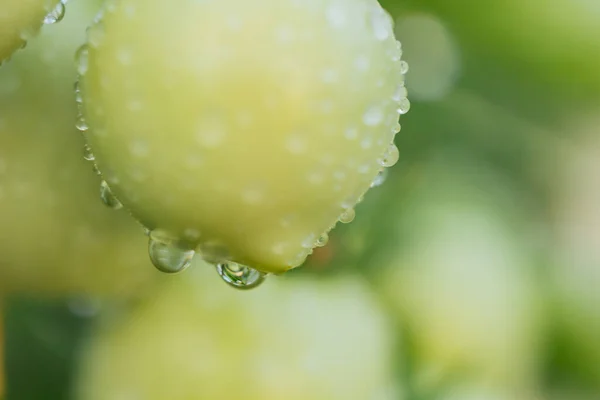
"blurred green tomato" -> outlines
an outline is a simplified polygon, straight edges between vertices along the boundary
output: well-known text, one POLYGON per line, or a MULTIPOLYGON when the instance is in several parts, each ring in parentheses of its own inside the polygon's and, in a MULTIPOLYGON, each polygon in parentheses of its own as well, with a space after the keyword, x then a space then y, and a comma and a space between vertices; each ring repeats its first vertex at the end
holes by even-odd
POLYGON ((57 22, 63 17, 65 10, 64 4, 58 0, 2 0, 0 14, 0 64, 6 59, 18 48, 24 45, 26 41, 35 35, 38 31, 42 23, 52 23, 57 22))
POLYGON ((0 67, 0 222, 3 228, 0 233, 0 292, 15 291, 61 293, 80 291, 101 294, 130 293, 154 276, 143 250, 145 245, 139 229, 126 216, 107 209, 101 203, 98 193, 99 178, 94 175, 91 164, 85 161, 82 155, 83 139, 75 128, 76 108, 73 87, 76 77, 73 53, 84 40, 85 28, 98 8, 100 1, 75 1, 69 4, 69 13, 61 23, 45 27, 39 38, 10 62, 0 67))
POLYGON ((250 292, 234 291, 220 283, 208 264, 200 263, 193 270, 176 278, 144 303, 118 321, 110 321, 92 338, 81 362, 81 377, 76 398, 82 400, 112 400, 116 399, 175 400, 213 399, 226 400, 335 400, 396 399, 391 378, 391 357, 393 353, 390 327, 384 314, 363 282, 353 276, 331 281, 311 281, 294 278, 281 278, 268 281, 258 290, 250 292))
MULTIPOLYGON (((553 280, 562 321, 565 325, 573 359, 577 361, 579 372, 583 371, 596 382, 596 387, 600 388, 600 209, 600 130, 597 118, 585 123, 584 129, 576 129, 582 133, 583 139, 576 143, 561 143, 561 157, 552 158, 560 160, 556 173, 552 176, 555 189, 556 208, 554 215, 556 216, 558 263, 553 275, 553 280)), ((570 125, 575 127, 581 123, 576 122, 570 125)))
POLYGON ((395 307, 407 331, 412 334, 419 382, 425 390, 431 390, 447 379, 465 376, 478 382, 505 387, 528 386, 534 378, 537 365, 539 341, 539 327, 536 290, 532 283, 532 275, 526 255, 515 239, 518 232, 510 223, 514 218, 509 188, 482 166, 458 162, 459 157, 430 165, 422 177, 425 187, 418 188, 407 201, 402 204, 406 214, 397 227, 402 239, 401 249, 381 276, 386 297, 395 307))

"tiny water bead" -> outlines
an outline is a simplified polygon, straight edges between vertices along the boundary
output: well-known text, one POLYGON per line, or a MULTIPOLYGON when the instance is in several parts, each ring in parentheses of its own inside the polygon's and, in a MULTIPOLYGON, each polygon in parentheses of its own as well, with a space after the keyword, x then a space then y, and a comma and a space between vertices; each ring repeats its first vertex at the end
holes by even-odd
POLYGON ((379 162, 380 162, 381 166, 388 168, 393 166, 398 162, 399 158, 400 157, 398 148, 393 144, 390 145, 390 146, 383 156, 379 162))
POLYGON ((329 237, 328 233, 323 233, 317 240, 315 244, 316 247, 322 247, 326 246, 329 241, 329 237))
POLYGON ((44 24, 52 24, 56 23, 60 21, 64 18, 66 9, 65 4, 66 1, 63 0, 58 3, 45 17, 43 21, 44 24))
POLYGON ((356 213, 354 209, 352 208, 347 208, 341 215, 339 219, 340 223, 348 223, 352 222, 355 218, 356 217, 356 213))
POLYGON ((402 115, 408 113, 409 109, 410 111, 411 104, 408 98, 404 98, 399 101, 397 112, 402 115))
POLYGON ((115 197, 106 181, 102 181, 100 187, 100 196, 103 203, 108 207, 115 210, 121 209, 123 207, 120 201, 115 197))
POLYGON ((88 131, 89 127, 85 119, 82 115, 80 115, 77 120, 75 126, 80 132, 84 132, 88 131))
POLYGON ((89 49, 88 45, 82 45, 75 54, 75 64, 79 75, 82 76, 86 74, 89 66, 89 49))
POLYGON ((255 288, 262 284, 266 278, 266 274, 247 266, 233 262, 224 262, 216 265, 216 268, 219 275, 225 282, 236 289, 247 290, 255 288))
POLYGON ((89 145, 85 144, 83 150, 83 158, 88 161, 94 161, 95 159, 95 157, 89 145))
POLYGON ((148 250, 150 258, 153 264, 159 271, 170 274, 180 273, 189 267, 195 254, 195 251, 182 243, 165 235, 161 232, 154 231, 149 234, 149 239, 148 250))
POLYGON ((371 185, 371 189, 372 188, 378 187, 384 184, 389 174, 389 170, 387 168, 383 168, 379 173, 373 181, 371 185))

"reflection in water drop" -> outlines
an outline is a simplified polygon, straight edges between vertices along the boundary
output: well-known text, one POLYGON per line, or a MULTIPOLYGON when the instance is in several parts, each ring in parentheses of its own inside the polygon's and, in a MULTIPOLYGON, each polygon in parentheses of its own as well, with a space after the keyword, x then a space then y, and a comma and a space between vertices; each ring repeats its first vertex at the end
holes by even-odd
POLYGON ((217 272, 225 282, 236 289, 245 290, 253 289, 263 283, 266 277, 266 274, 244 265, 232 262, 224 262, 216 265, 217 272))
POLYGON ((162 235, 160 232, 151 232, 149 242, 149 255, 152 262, 157 269, 162 272, 172 274, 181 272, 189 267, 195 254, 194 250, 177 241, 162 235))
POLYGON ((114 195, 110 189, 106 181, 102 181, 100 187, 100 195, 101 199, 106 206, 112 209, 116 210, 122 208, 122 204, 114 195))
POLYGON ((65 14, 65 6, 63 1, 60 1, 45 17, 43 21, 44 24, 52 24, 56 23, 60 21, 64 18, 65 14))

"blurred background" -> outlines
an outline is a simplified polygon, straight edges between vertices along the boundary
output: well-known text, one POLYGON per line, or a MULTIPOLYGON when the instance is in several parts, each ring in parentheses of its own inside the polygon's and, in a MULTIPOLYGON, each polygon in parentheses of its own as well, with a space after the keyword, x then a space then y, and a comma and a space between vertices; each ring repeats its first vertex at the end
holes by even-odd
POLYGON ((84 41, 85 29, 97 11, 101 0, 72 0, 61 23, 44 27, 41 34, 0 68, 0 302, 2 306, 2 392, 7 400, 301 399, 306 400, 600 400, 600 4, 595 0, 510 0, 479 2, 472 0, 381 0, 394 19, 410 70, 406 81, 412 106, 396 139, 402 157, 383 185, 372 190, 358 208, 355 223, 335 229, 328 246, 316 252, 302 268, 272 279, 253 292, 238 292, 222 283, 212 267, 199 262, 187 273, 173 277, 160 274, 149 264, 144 234, 125 212, 105 209, 98 197, 99 180, 82 155, 83 140, 75 129, 74 52, 84 41))

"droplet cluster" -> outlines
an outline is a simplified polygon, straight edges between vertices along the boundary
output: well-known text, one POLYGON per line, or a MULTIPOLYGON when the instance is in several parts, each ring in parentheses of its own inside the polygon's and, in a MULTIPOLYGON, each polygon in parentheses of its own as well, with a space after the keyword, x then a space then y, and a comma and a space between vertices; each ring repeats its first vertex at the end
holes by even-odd
POLYGON ((411 108, 403 81, 409 67, 402 59, 401 44, 394 38, 392 20, 375 0, 323 1, 257 0, 256 4, 234 0, 219 2, 191 2, 175 0, 169 6, 152 4, 140 0, 108 1, 88 33, 88 42, 75 54, 79 79, 74 93, 81 112, 76 124, 87 140, 85 156, 102 175, 102 200, 114 209, 122 205, 150 231, 151 258, 158 269, 175 272, 185 269, 188 256, 197 253, 216 266, 223 280, 235 287, 255 287, 268 272, 281 272, 301 265, 316 247, 325 246, 336 223, 351 223, 356 217, 355 207, 368 189, 382 184, 387 172, 400 158, 393 138, 400 130, 398 119, 411 108), (174 46, 148 40, 148 34, 158 29, 174 46), (191 44, 181 33, 186 29, 200 39, 191 44), (168 25, 177 19, 178 29, 168 25), (162 50, 167 57, 156 59, 162 50))

